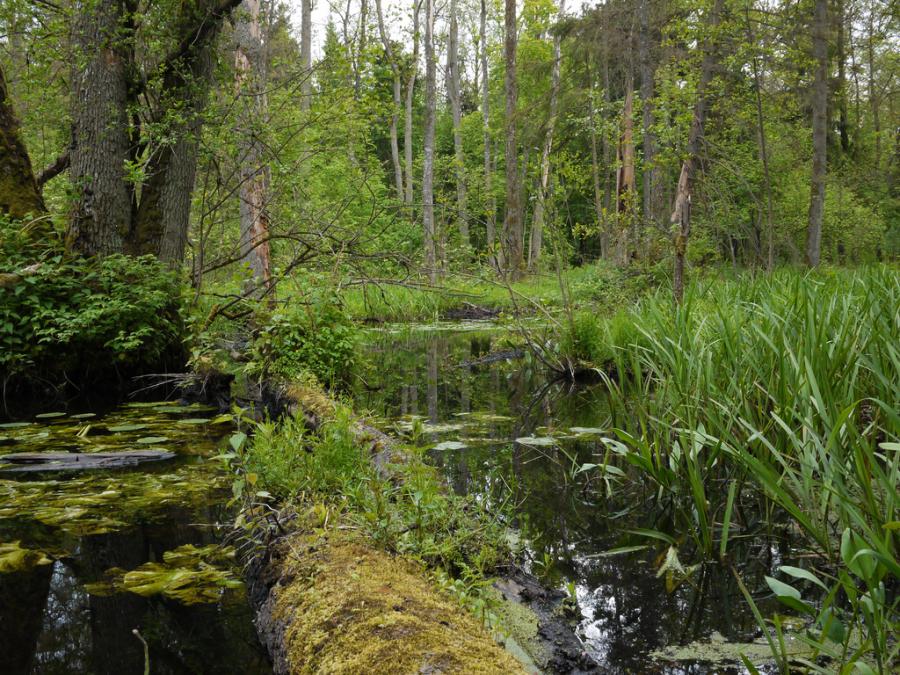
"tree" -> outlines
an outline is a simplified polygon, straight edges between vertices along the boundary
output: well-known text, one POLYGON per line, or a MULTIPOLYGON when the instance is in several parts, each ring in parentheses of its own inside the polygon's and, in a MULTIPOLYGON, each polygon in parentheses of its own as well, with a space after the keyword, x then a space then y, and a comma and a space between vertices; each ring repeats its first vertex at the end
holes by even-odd
POLYGON ((267 210, 268 168, 265 162, 262 138, 268 115, 266 95, 266 56, 262 38, 260 18, 260 0, 243 0, 235 22, 235 87, 239 110, 237 135, 240 170, 239 200, 241 257, 249 267, 260 292, 270 289, 271 269, 268 214, 267 210))
POLYGON ((413 23, 412 36, 413 42, 412 59, 406 89, 404 131, 404 154, 406 174, 405 193, 405 204, 411 209, 413 205, 414 193, 413 162, 413 105, 416 79, 417 79, 419 51, 419 18, 420 10, 423 0, 413 0, 413 23))
POLYGON ((21 138, 18 120, 15 116, 3 70, 0 66, 0 212, 16 219, 21 219, 30 214, 36 216, 45 212, 45 206, 37 184, 27 150, 21 138))
POLYGON ((483 133, 483 166, 486 202, 486 245, 492 265, 497 266, 497 261, 493 251, 495 244, 495 228, 496 206, 493 189, 492 142, 490 130, 490 108, 489 75, 487 49, 487 0, 480 0, 480 62, 482 85, 481 98, 483 133))
POLYGON ((301 26, 300 59, 303 72, 303 79, 301 87, 301 111, 308 111, 311 103, 312 91, 312 61, 311 57, 312 41, 312 11, 313 7, 312 0, 301 0, 301 26))
POLYGON ((461 101, 459 59, 458 16, 458 0, 451 0, 450 7, 450 20, 448 40, 447 69, 447 82, 448 98, 450 103, 453 123, 454 157, 457 199, 457 208, 456 219, 458 223, 460 235, 464 248, 469 246, 469 227, 467 209, 467 191, 461 129, 461 101))
POLYGON ((403 180, 403 173, 400 158, 398 139, 398 126, 400 110, 402 104, 401 97, 401 79, 400 66, 397 60, 392 43, 385 29, 381 0, 376 0, 376 11, 379 31, 386 57, 389 63, 392 74, 392 99, 393 105, 391 112, 389 133, 390 137, 391 156, 394 172, 394 182, 397 193, 398 199, 402 200, 404 195, 403 180))
MULTIPOLYGON (((542 246, 545 207, 549 185, 550 169, 550 155, 552 150, 554 133, 557 119, 560 82, 560 73, 561 51, 560 46, 561 36, 558 30, 554 36, 553 47, 553 63, 551 73, 551 82, 549 111, 541 158, 538 192, 533 215, 528 258, 528 271, 534 271, 539 264, 542 246)), ((563 18, 565 11, 565 0, 560 0, 558 15, 558 20, 563 18)))
POLYGON ((437 281, 436 232, 434 214, 434 173, 436 94, 436 65, 434 41, 434 0, 425 0, 425 55, 426 59, 425 88, 424 148, 422 185, 423 205, 423 218, 425 257, 425 264, 432 283, 437 281))
POLYGON ((807 264, 811 267, 817 266, 820 261, 822 230, 824 215, 827 163, 827 113, 828 91, 828 52, 827 35, 828 17, 827 8, 828 0, 815 0, 814 14, 812 28, 812 44, 813 56, 816 64, 812 94, 812 119, 813 153, 811 179, 811 194, 807 232, 806 253, 807 264))
POLYGON ((176 38, 173 49, 148 70, 148 76, 137 80, 138 28, 135 15, 117 0, 98 0, 77 5, 73 16, 72 44, 78 55, 73 68, 71 98, 73 136, 69 176, 76 196, 67 227, 67 246, 74 252, 89 256, 127 251, 138 254, 151 253, 176 265, 182 261, 187 237, 190 200, 196 168, 197 143, 211 66, 209 49, 224 19, 237 4, 239 0, 200 0, 182 5, 171 29, 176 38), (149 88, 155 95, 153 108, 141 109, 149 88))
POLYGON ((518 168, 517 139, 517 109, 518 89, 516 69, 517 29, 516 0, 505 0, 504 27, 505 99, 506 103, 505 116, 505 159, 506 193, 505 216, 503 229, 504 259, 504 271, 510 278, 515 279, 521 277, 523 262, 523 233, 520 208, 520 190, 518 168))
POLYGON ((708 90, 713 78, 716 61, 716 46, 713 35, 718 27, 724 0, 715 0, 708 22, 707 35, 702 44, 703 55, 701 65, 701 70, 686 151, 686 156, 682 163, 677 186, 674 206, 670 220, 674 230, 673 236, 675 257, 673 279, 673 291, 676 304, 680 304, 683 300, 685 260, 691 228, 691 204, 694 176, 697 166, 707 109, 708 90))

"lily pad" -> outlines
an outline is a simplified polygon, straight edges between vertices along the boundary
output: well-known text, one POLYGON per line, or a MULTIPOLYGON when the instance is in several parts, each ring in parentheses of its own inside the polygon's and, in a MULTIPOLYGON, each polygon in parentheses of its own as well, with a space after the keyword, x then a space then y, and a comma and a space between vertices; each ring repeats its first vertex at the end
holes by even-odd
POLYGON ((30 422, 10 422, 1 424, 0 425, 0 429, 15 429, 30 426, 33 424, 30 422))
POLYGON ((52 563, 52 560, 42 552, 22 547, 21 542, 17 540, 10 543, 0 543, 0 573, 7 573, 27 570, 38 565, 44 565, 52 563))
POLYGON ((186 418, 177 421, 178 424, 193 425, 202 425, 210 423, 210 420, 207 418, 186 418))
POLYGON ((139 438, 134 442, 141 444, 156 444, 165 442, 169 440, 169 438, 164 436, 149 436, 147 437, 139 438))
POLYGON ((127 432, 140 430, 145 429, 149 426, 145 424, 126 424, 124 425, 119 425, 107 427, 107 430, 114 433, 127 432))
POLYGON ((98 416, 94 413, 81 413, 79 414, 74 414, 70 416, 73 419, 89 419, 98 416))
POLYGON ((557 441, 554 437, 537 437, 531 436, 529 437, 521 437, 514 440, 521 445, 529 446, 546 447, 556 445, 557 441))
POLYGON ((67 413, 61 412, 49 412, 35 415, 35 419, 53 419, 67 416, 67 413))
POLYGON ((464 449, 468 447, 466 444, 459 441, 444 441, 434 446, 433 450, 442 451, 453 450, 457 450, 464 449))
POLYGON ((600 428, 592 427, 570 427, 569 430, 573 433, 581 435, 592 435, 601 434, 605 432, 605 430, 600 428))

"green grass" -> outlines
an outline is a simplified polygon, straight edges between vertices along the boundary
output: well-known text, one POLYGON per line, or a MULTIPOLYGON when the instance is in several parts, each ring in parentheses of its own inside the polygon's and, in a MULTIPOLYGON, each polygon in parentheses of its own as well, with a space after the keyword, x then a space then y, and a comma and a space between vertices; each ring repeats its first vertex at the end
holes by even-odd
MULTIPOLYGON (((404 321, 431 321, 466 303, 509 312, 535 313, 540 309, 559 310, 564 305, 558 276, 553 272, 530 276, 507 286, 492 270, 485 270, 478 274, 448 276, 437 286, 391 280, 346 286, 340 293, 344 309, 355 320, 404 321)), ((567 270, 563 275, 567 290, 576 306, 599 305, 608 308, 632 302, 650 287, 659 283, 661 278, 656 270, 627 271, 599 262, 567 270)))
POLYGON ((788 608, 811 619, 812 631, 804 638, 835 661, 863 672, 889 672, 897 658, 898 600, 897 542, 900 463, 900 276, 891 266, 854 270, 832 270, 803 274, 786 269, 772 276, 725 281, 701 280, 690 285, 683 306, 676 308, 663 290, 607 320, 583 313, 559 343, 585 360, 614 364, 618 378, 608 380, 612 400, 626 422, 608 444, 655 485, 658 499, 671 512, 672 530, 658 535, 689 542, 693 557, 729 565, 729 533, 753 534, 787 519, 800 534, 809 556, 805 570, 786 567, 768 586, 788 608), (746 515, 763 513, 761 520, 746 515))
POLYGON ((416 450, 409 447, 406 462, 392 466, 390 478, 379 476, 369 458, 370 443, 359 439, 353 431, 355 417, 348 408, 338 405, 335 414, 315 432, 308 431, 301 417, 287 418, 277 423, 260 423, 255 426, 253 436, 242 450, 239 463, 240 472, 253 486, 274 496, 281 504, 307 508, 323 504, 372 538, 377 544, 390 551, 414 557, 455 577, 482 578, 510 559, 510 552, 498 514, 489 515, 473 498, 461 497, 447 491, 435 470, 424 463, 416 450))

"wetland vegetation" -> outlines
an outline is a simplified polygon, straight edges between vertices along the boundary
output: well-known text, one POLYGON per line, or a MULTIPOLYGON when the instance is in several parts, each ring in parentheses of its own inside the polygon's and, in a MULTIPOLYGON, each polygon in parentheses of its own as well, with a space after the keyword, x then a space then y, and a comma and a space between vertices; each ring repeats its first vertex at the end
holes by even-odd
POLYGON ((14 673, 612 672, 691 673, 892 673, 900 668, 898 522, 900 471, 900 139, 896 4, 886 0, 602 0, 575 7, 545 0, 314 3, 310 0, 8 0, 0 9, 0 671, 14 673))

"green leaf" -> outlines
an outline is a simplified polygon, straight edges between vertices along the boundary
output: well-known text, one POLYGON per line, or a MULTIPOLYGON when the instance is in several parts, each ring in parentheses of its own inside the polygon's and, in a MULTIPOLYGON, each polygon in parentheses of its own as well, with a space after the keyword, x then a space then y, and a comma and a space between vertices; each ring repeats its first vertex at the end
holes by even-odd
POLYGON ((828 590, 827 586, 812 573, 804 569, 786 565, 779 567, 779 570, 792 577, 809 581, 817 585, 827 592, 828 590))
POLYGON ((801 599, 801 595, 800 591, 791 586, 772 577, 765 576, 765 581, 776 596, 780 598, 785 597, 791 597, 799 600, 801 599))

